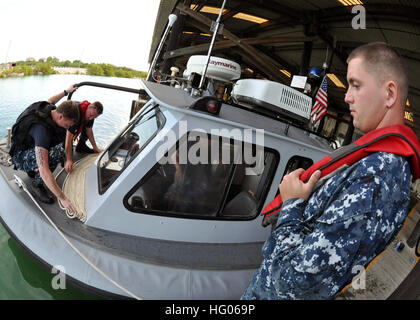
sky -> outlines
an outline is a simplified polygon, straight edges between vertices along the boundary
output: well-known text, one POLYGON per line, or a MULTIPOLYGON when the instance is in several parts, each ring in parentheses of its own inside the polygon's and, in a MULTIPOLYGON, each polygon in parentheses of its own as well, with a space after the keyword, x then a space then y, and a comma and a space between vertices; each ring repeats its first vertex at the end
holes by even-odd
POLYGON ((160 0, 55 0, 0 0, 0 63, 17 61, 32 57, 36 60, 50 56, 55 57, 62 61, 69 60, 79 60, 89 63, 108 63, 117 66, 125 66, 133 69, 147 72, 149 67, 148 58, 155 22, 160 0))

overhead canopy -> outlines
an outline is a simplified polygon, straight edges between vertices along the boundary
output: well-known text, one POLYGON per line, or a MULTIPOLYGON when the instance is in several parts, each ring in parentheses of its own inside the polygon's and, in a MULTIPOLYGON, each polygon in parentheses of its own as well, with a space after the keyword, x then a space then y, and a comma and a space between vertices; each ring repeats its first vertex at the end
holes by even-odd
MULTIPOLYGON (((367 0, 227 0, 221 21, 223 25, 222 33, 216 39, 213 55, 233 60, 241 65, 243 77, 260 77, 290 85, 292 75, 306 75, 311 67, 321 68, 326 61, 328 67, 328 111, 342 117, 348 117, 348 105, 343 101, 347 85, 346 79, 347 56, 356 47, 364 43, 376 41, 386 42, 398 50, 407 63, 409 71, 409 104, 406 108, 406 123, 412 127, 420 138, 420 2, 412 0, 389 0, 385 1, 367 0), (365 30, 363 18, 364 12, 366 16, 365 30), (353 6, 360 3, 363 8, 353 6)), ((207 54, 211 38, 210 23, 215 21, 223 1, 219 0, 192 0, 188 1, 162 0, 156 22, 149 60, 151 62, 167 22, 167 18, 170 13, 178 14, 178 18, 172 30, 174 37, 169 37, 160 60, 160 67, 164 69, 174 65, 183 70, 189 57, 196 54, 207 54)))

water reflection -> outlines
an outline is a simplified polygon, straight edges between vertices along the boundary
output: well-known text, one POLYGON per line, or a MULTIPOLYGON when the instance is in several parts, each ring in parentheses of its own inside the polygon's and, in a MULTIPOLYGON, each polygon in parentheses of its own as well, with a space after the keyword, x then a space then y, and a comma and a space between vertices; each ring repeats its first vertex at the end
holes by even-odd
POLYGON ((7 245, 10 250, 9 252, 13 255, 14 259, 9 259, 10 267, 15 266, 13 273, 6 270, 6 274, 2 274, 2 299, 52 299, 56 300, 67 299, 97 299, 97 297, 90 295, 75 288, 67 281, 65 285, 66 289, 53 289, 52 284, 53 278, 56 274, 52 273, 40 264, 14 241, 12 238, 8 238, 7 245))

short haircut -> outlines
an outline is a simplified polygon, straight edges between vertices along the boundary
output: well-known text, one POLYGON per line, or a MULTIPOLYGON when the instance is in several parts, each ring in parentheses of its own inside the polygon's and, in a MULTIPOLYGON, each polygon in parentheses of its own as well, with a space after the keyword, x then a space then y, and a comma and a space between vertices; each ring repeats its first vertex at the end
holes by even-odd
POLYGON ((91 104, 94 105, 98 113, 98 115, 101 115, 103 112, 103 105, 98 101, 95 102, 91 104))
POLYGON ((383 42, 372 42, 358 47, 352 51, 348 57, 347 62, 348 63, 353 59, 358 58, 362 58, 364 64, 368 72, 372 73, 375 78, 382 84, 387 81, 392 80, 396 82, 400 92, 401 102, 404 107, 408 94, 408 73, 406 64, 397 51, 389 45, 383 42))
POLYGON ((79 113, 79 109, 77 103, 71 100, 66 100, 57 107, 56 111, 59 113, 63 114, 64 117, 71 120, 78 121, 80 116, 79 113))

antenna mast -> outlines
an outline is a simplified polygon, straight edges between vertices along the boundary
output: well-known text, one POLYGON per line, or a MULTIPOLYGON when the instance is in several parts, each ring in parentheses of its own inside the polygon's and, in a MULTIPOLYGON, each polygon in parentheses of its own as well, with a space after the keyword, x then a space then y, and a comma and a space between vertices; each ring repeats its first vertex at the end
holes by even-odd
POLYGON ((221 7, 219 14, 215 23, 215 25, 212 38, 208 52, 206 62, 204 66, 198 90, 201 91, 205 80, 205 76, 207 72, 208 66, 210 59, 211 54, 217 34, 219 29, 221 17, 225 6, 226 0, 224 0, 221 7))

